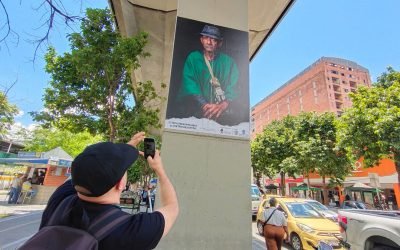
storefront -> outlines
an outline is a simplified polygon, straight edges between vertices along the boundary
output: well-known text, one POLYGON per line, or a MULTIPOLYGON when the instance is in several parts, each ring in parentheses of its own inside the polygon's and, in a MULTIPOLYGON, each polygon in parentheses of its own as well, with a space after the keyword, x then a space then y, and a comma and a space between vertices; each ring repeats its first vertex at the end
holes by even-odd
POLYGON ((17 158, 0 158, 0 163, 17 165, 26 167, 24 175, 26 180, 31 179, 32 189, 35 190, 36 195, 31 199, 30 204, 46 204, 49 198, 56 188, 62 184, 67 179, 70 174, 70 169, 73 158, 60 148, 57 148, 44 153, 28 152, 20 152, 17 158))

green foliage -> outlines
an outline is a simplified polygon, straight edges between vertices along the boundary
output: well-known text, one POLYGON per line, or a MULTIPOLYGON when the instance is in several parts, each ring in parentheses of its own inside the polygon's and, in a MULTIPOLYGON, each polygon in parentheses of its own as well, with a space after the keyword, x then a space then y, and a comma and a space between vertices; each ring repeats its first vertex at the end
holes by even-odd
POLYGON ((100 136, 93 136, 87 132, 80 132, 75 134, 68 131, 63 131, 56 129, 49 129, 39 128, 35 130, 34 129, 32 137, 26 144, 25 151, 46 152, 55 148, 60 147, 73 157, 77 156, 81 152, 83 151, 86 146, 102 141, 104 139, 100 136))
POLYGON ((142 130, 146 131, 151 127, 160 127, 158 116, 159 110, 144 105, 150 101, 156 102, 162 100, 156 93, 151 82, 135 83, 135 90, 131 82, 130 71, 139 67, 139 58, 150 55, 144 51, 144 47, 147 42, 147 34, 142 32, 130 38, 122 38, 115 29, 112 16, 109 10, 87 9, 86 17, 81 24, 81 32, 69 35, 71 51, 58 56, 54 48, 49 48, 46 57, 46 70, 51 76, 50 87, 46 89, 44 99, 46 111, 32 114, 35 120, 42 122, 48 127, 54 126, 64 130, 75 132, 86 130, 93 134, 107 135, 109 141, 126 141, 131 137, 133 132, 142 130))
POLYGON ((292 156, 294 149, 294 134, 295 122, 294 117, 288 116, 279 121, 274 121, 265 128, 262 134, 258 135, 251 144, 251 158, 253 167, 256 172, 261 172, 272 178, 276 174, 282 171, 292 176, 297 172, 295 168, 293 168, 293 164, 284 164, 284 160, 292 156))
POLYGON ((336 122, 336 116, 332 113, 327 112, 327 113, 318 114, 313 112, 299 114, 298 119, 296 148, 296 159, 298 160, 299 164, 298 168, 302 170, 305 175, 312 172, 316 172, 323 178, 329 176, 337 182, 341 182, 349 173, 351 169, 351 165, 344 149, 339 147, 337 142, 335 120, 336 122))
POLYGON ((353 103, 352 107, 346 110, 338 122, 339 129, 338 133, 341 145, 347 148, 354 161, 363 156, 363 160, 364 167, 370 167, 378 164, 381 159, 386 158, 390 158, 394 159, 398 173, 400 173, 400 79, 400 73, 395 71, 391 68, 388 68, 388 72, 384 73, 378 78, 378 82, 372 88, 360 87, 356 93, 351 93, 351 99, 353 103))
POLYGON ((323 177, 328 176, 332 177, 335 181, 339 181, 343 180, 350 170, 350 163, 343 148, 337 146, 335 121, 336 119, 335 115, 331 113, 318 114, 312 112, 308 113, 303 113, 296 117, 288 116, 282 120, 273 122, 264 129, 263 133, 257 136, 251 145, 251 150, 252 162, 255 172, 261 172, 271 177, 280 172, 286 173, 290 176, 297 174, 301 174, 306 175, 312 172, 317 172, 323 177))
POLYGON ((14 117, 18 112, 18 108, 14 105, 10 103, 9 102, 5 93, 1 91, 0 92, 0 137, 6 134, 7 131, 14 122, 14 117))
MULTIPOLYGON (((148 131, 152 128, 160 128, 159 117, 159 103, 163 100, 156 92, 152 82, 148 81, 132 84, 130 74, 135 69, 140 68, 139 59, 150 55, 144 50, 147 40, 147 33, 139 32, 135 37, 123 38, 115 29, 116 25, 109 10, 89 9, 86 12, 86 17, 81 24, 81 32, 69 34, 69 39, 71 51, 58 56, 54 48, 49 48, 46 55, 46 70, 51 76, 50 86, 45 91, 44 99, 46 111, 31 113, 36 121, 41 121, 46 128, 55 127, 75 133, 82 131, 87 131, 91 134, 107 137, 109 141, 127 142, 134 133, 140 131, 148 131)), ((129 169, 128 175, 131 182, 136 181, 142 175, 150 175, 143 161, 138 161, 133 168, 129 169)), ((161 88, 165 88, 165 84, 160 84, 161 88)))

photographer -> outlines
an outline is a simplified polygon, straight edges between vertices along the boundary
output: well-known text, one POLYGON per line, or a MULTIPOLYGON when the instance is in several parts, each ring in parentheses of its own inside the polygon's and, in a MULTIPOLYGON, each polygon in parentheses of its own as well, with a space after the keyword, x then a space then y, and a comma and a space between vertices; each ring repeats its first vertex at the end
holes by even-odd
POLYGON ((139 152, 136 147, 144 138, 144 132, 139 132, 126 144, 121 143, 103 142, 88 146, 83 152, 76 157, 72 164, 71 171, 72 180, 68 180, 54 192, 50 199, 42 217, 40 228, 47 226, 52 215, 59 205, 67 199, 71 199, 65 218, 60 219, 59 224, 70 227, 82 229, 86 231, 93 221, 102 216, 106 217, 111 212, 125 218, 116 228, 107 233, 107 236, 99 241, 99 249, 152 249, 156 247, 162 237, 168 234, 176 219, 179 211, 178 201, 174 188, 165 172, 159 152, 155 153, 154 158, 148 156, 147 161, 158 177, 159 183, 161 206, 152 213, 141 213, 127 216, 127 213, 123 212, 119 206, 120 196, 126 187, 127 179, 127 170, 143 152, 139 152))

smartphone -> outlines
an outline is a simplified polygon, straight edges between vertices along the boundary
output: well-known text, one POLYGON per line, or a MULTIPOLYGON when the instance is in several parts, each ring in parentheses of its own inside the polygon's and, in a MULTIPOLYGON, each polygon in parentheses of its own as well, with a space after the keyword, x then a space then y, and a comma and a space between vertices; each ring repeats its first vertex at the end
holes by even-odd
POLYGON ((146 160, 150 155, 153 159, 154 158, 155 152, 155 140, 152 138, 144 138, 144 156, 146 160))

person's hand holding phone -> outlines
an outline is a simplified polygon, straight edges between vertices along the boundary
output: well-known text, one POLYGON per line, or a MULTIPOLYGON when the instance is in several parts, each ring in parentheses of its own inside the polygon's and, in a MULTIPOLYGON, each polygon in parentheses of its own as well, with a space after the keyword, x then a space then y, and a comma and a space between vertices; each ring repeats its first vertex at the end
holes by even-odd
POLYGON ((129 142, 126 143, 128 144, 136 148, 137 148, 137 146, 140 142, 144 140, 145 136, 145 132, 139 132, 132 136, 132 137, 129 142))
POLYGON ((150 167, 155 171, 158 176, 159 176, 164 173, 164 169, 161 158, 160 153, 158 150, 156 150, 154 156, 154 157, 149 156, 148 158, 147 156, 147 162, 148 162, 150 167))

